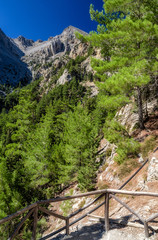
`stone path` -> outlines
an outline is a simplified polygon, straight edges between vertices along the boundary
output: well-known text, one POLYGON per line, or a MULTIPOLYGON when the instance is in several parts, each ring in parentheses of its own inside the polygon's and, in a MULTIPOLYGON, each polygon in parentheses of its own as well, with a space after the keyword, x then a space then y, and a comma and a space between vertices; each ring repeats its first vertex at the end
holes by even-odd
MULTIPOLYGON (((49 240, 147 240, 145 237, 143 229, 130 227, 124 227, 120 225, 114 224, 111 226, 111 230, 106 234, 104 229, 104 225, 102 223, 98 223, 90 224, 88 221, 87 226, 78 225, 74 230, 72 230, 70 235, 68 236, 67 236, 63 233, 64 234, 59 234, 55 237, 51 237, 47 239, 49 240)), ((148 240, 158 240, 158 236, 153 233, 148 240)))

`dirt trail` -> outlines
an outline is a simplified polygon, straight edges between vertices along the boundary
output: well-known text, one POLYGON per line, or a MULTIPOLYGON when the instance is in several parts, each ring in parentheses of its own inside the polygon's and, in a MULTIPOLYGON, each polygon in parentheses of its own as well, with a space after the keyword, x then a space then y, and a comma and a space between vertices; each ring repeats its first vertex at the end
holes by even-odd
MULTIPOLYGON (((48 240, 147 240, 145 237, 145 235, 143 229, 130 227, 126 227, 119 225, 112 224, 111 229, 106 235, 104 228, 104 224, 100 223, 87 223, 87 225, 85 226, 78 225, 78 231, 76 228, 74 231, 73 230, 69 236, 66 236, 64 233, 57 236, 48 238, 48 240)), ((158 240, 158 236, 156 234, 152 233, 151 232, 150 238, 147 239, 150 240, 158 240)))

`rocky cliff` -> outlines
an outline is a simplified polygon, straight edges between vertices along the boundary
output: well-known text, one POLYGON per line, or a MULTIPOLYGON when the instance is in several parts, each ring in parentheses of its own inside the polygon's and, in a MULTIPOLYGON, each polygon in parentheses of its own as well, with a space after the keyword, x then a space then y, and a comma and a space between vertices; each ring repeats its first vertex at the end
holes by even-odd
MULTIPOLYGON (((21 60, 27 64, 32 74, 32 78, 35 79, 42 77, 43 79, 41 82, 41 87, 45 86, 45 92, 49 92, 48 86, 50 83, 52 77, 63 67, 72 59, 74 59, 78 56, 85 56, 87 53, 88 45, 84 43, 77 39, 74 32, 79 32, 84 35, 87 34, 81 30, 76 28, 72 26, 68 26, 61 34, 54 37, 50 37, 47 41, 38 40, 34 43, 32 40, 26 39, 20 35, 17 39, 12 39, 16 45, 24 54, 21 60)), ((65 71, 62 77, 63 80, 59 79, 58 84, 68 82, 67 75, 70 81, 73 78, 65 71)), ((90 58, 88 62, 82 64, 82 68, 90 68, 90 58)))
POLYGON ((86 33, 72 26, 68 26, 61 34, 54 37, 50 37, 47 41, 38 40, 34 41, 30 39, 26 39, 25 37, 21 36, 15 39, 10 39, 0 30, 0 84, 17 85, 19 82, 26 83, 31 79, 38 78, 42 75, 47 82, 51 75, 52 64, 55 68, 59 68, 67 63, 70 58, 75 58, 79 55, 84 55, 87 49, 87 45, 80 42, 75 36, 75 32, 79 32, 85 35, 86 33))
MULTIPOLYGON (((52 79, 70 60, 74 59, 78 56, 86 56, 80 64, 80 68, 82 72, 82 78, 87 80, 80 84, 91 90, 91 96, 94 96, 98 94, 98 90, 91 78, 94 73, 91 67, 90 60, 90 56, 92 53, 88 55, 89 46, 76 38, 75 33, 76 32, 86 35, 83 31, 72 26, 69 26, 59 35, 51 37, 46 41, 39 40, 35 41, 21 36, 15 39, 9 39, 0 29, 0 84, 7 84, 13 86, 17 85, 20 81, 24 85, 28 83, 32 79, 38 79, 42 77, 40 87, 43 88, 45 93, 46 93, 57 84, 64 84, 71 81, 73 77, 66 68, 54 82, 52 79), (86 79, 89 73, 90 77, 86 79)), ((136 103, 135 99, 132 103, 125 106, 118 112, 116 116, 123 126, 124 124, 131 133, 138 122, 138 114, 134 110, 136 103)), ((151 113, 157 109, 157 87, 158 89, 157 80, 144 91, 144 99, 146 99, 143 108, 145 114, 146 112, 151 113)), ((93 57, 102 58, 99 49, 93 51, 93 57)))
POLYGON ((7 84, 12 86, 16 85, 20 82, 24 83, 28 82, 31 78, 31 73, 28 69, 26 64, 23 62, 22 62, 20 58, 25 54, 15 45, 14 41, 6 36, 0 28, 0 84, 7 84))

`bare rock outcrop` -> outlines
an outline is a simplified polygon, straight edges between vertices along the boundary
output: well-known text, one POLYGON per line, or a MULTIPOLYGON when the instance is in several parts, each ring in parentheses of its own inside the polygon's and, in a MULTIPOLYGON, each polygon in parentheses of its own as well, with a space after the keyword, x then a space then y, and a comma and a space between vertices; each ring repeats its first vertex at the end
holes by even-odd
MULTIPOLYGON (((33 79, 36 79, 43 75, 43 84, 47 84, 50 80, 53 73, 52 69, 59 69, 63 66, 65 66, 67 62, 71 59, 75 59, 76 57, 80 55, 84 56, 87 52, 88 44, 83 44, 80 40, 75 37, 75 32, 79 32, 85 35, 86 33, 81 30, 76 28, 72 26, 68 26, 61 34, 54 37, 50 37, 47 41, 40 41, 42 40, 35 41, 27 39, 21 36, 13 40, 15 44, 24 54, 21 60, 28 65, 30 70, 32 74, 33 79)), ((71 80, 70 75, 65 71, 63 75, 58 81, 57 84, 63 84, 66 82, 71 80)), ((90 64, 89 60, 87 64, 91 65, 90 64)))
POLYGON ((157 181, 158 179, 158 158, 154 157, 152 157, 152 159, 150 161, 147 174, 147 180, 148 182, 157 181))
POLYGON ((67 69, 65 69, 63 74, 62 75, 57 81, 57 85, 62 85, 66 83, 66 82, 70 82, 72 80, 72 76, 69 74, 67 69))
POLYGON ((26 39, 26 38, 20 35, 18 38, 14 39, 13 40, 15 44, 16 44, 18 48, 22 50, 24 53, 25 51, 28 47, 30 47, 34 45, 34 41, 30 39, 26 39))
MULTIPOLYGON (((126 127, 128 129, 129 133, 131 133, 138 122, 139 119, 137 111, 134 110, 134 107, 132 103, 128 104, 123 107, 117 112, 116 117, 122 125, 126 127)), ((149 115, 150 114, 154 111, 157 106, 157 99, 153 99, 153 100, 147 102, 143 105, 143 109, 144 115, 147 110, 149 115)))
POLYGON ((50 37, 47 41, 39 41, 39 40, 35 42, 31 40, 25 39, 25 38, 21 36, 16 39, 12 39, 18 47, 25 53, 25 57, 22 59, 29 64, 33 61, 36 63, 43 63, 48 61, 53 60, 58 56, 62 56, 64 54, 69 54, 70 56, 75 58, 78 54, 83 54, 84 50, 85 50, 82 45, 83 45, 75 36, 75 32, 79 32, 83 34, 87 34, 86 33, 72 26, 68 26, 61 34, 54 37, 50 37))
POLYGON ((22 59, 20 59, 24 54, 16 45, 13 40, 6 36, 0 28, 0 84, 11 84, 9 85, 13 86, 17 85, 20 81, 22 84, 26 84, 31 78, 31 73, 27 67, 27 65, 20 60, 22 59))

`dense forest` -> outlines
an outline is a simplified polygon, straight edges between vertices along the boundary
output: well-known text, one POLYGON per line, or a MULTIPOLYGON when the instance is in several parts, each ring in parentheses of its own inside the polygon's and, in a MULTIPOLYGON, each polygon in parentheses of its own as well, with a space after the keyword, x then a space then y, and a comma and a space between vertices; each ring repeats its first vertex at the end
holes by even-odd
MULTIPOLYGON (((93 47, 101 49, 102 59, 91 58, 91 64, 96 74, 85 74, 81 68, 81 64, 87 57, 79 56, 75 59, 71 59, 65 66, 57 69, 52 78, 55 84, 66 68, 73 79, 63 85, 55 85, 48 93, 44 92, 40 85, 42 77, 33 81, 26 86, 19 86, 12 90, 10 86, 0 86, 2 90, 6 91, 8 95, 0 97, 0 213, 0 219, 37 200, 51 198, 61 191, 72 182, 77 182, 81 191, 95 189, 96 172, 101 162, 96 161, 97 152, 100 140, 104 137, 110 142, 117 145, 115 161, 120 164, 139 153, 139 144, 129 135, 127 130, 117 121, 116 112, 123 106, 135 99, 134 104, 139 116, 139 128, 144 129, 143 103, 145 99, 144 94, 146 88, 150 91, 150 84, 154 85, 157 80, 158 56, 158 50, 157 46, 158 38, 157 12, 156 11, 157 1, 139 0, 132 2, 128 0, 106 0, 102 12, 95 11, 93 6, 90 7, 91 19, 98 22, 98 29, 87 36, 76 34, 82 42, 89 42, 90 46, 88 56, 92 54, 93 47), (99 89, 99 95, 92 97, 90 91, 81 83, 89 80, 95 82, 99 89)), ((23 239, 28 239, 26 234, 23 239)))

